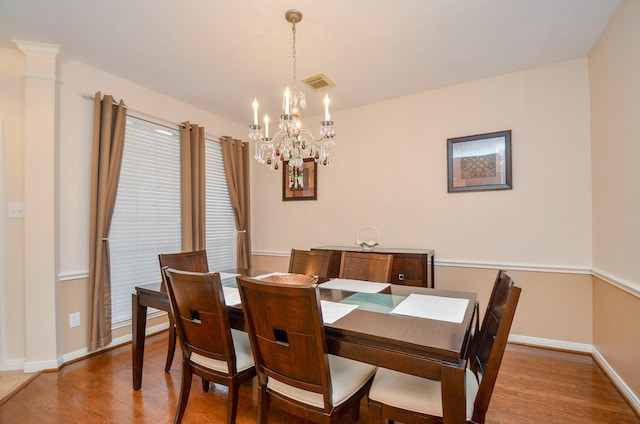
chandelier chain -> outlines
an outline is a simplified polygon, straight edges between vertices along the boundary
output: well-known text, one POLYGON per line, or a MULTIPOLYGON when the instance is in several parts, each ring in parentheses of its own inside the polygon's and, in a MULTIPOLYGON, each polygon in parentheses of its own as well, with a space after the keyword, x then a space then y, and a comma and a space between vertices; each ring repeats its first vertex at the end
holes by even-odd
POLYGON ((295 22, 293 22, 292 27, 292 31, 293 35, 292 40, 293 47, 292 45, 293 63, 293 81, 294 87, 295 89, 296 81, 296 30, 296 26, 295 22))

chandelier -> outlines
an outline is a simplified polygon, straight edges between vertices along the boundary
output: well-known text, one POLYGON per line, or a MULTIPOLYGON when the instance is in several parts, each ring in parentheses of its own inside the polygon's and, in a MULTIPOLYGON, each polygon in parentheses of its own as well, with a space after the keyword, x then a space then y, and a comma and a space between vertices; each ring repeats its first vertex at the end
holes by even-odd
POLYGON ((290 10, 285 13, 286 21, 292 24, 293 44, 292 52, 293 64, 293 76, 292 89, 287 85, 282 100, 282 111, 279 122, 278 131, 271 137, 269 133, 269 117, 265 113, 264 120, 264 127, 258 123, 258 103, 256 98, 253 102, 253 124, 249 126, 250 130, 249 135, 250 139, 256 141, 255 154, 255 159, 260 163, 266 164, 269 168, 277 170, 281 162, 289 160, 290 185, 294 188, 301 188, 302 181, 300 177, 304 158, 313 158, 316 163, 326 165, 332 163, 329 150, 335 143, 335 137, 332 120, 329 111, 329 98, 325 94, 324 101, 324 120, 320 122, 320 136, 316 139, 309 130, 303 129, 300 119, 300 109, 305 109, 307 105, 305 93, 296 89, 296 24, 302 20, 302 13, 296 10, 290 10))

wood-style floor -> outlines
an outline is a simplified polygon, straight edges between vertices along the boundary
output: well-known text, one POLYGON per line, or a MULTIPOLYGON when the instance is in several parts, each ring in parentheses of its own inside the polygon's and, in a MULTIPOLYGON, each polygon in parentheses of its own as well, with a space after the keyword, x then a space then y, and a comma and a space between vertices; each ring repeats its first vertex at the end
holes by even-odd
MULTIPOLYGON (((166 332, 147 339, 142 390, 132 391, 131 368, 131 346, 127 345, 66 366, 61 371, 41 374, 13 397, 0 406, 0 424, 56 423, 76 423, 91 424, 114 423, 172 423, 178 399, 180 384, 180 352, 176 352, 176 359, 170 373, 163 373, 166 350, 166 332)), ((487 417, 487 424, 617 423, 640 423, 639 419, 590 356, 553 351, 509 344, 500 372, 487 417)), ((218 387, 208 393, 202 392, 200 380, 195 378, 183 423, 224 423, 226 415, 226 389, 218 387)), ((242 424, 255 423, 257 398, 255 382, 241 387, 237 423, 242 424)), ((305 422, 274 410, 270 417, 270 423, 302 424, 305 422)), ((368 420, 366 404, 363 400, 360 423, 368 420)))

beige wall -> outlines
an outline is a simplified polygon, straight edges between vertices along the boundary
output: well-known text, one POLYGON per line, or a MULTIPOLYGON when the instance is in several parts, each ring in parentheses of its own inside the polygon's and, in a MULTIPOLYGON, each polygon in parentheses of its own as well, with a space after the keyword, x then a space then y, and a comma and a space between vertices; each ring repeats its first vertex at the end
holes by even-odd
MULTIPOLYGON (((436 261, 523 266, 548 270, 569 269, 588 271, 591 259, 591 200, 588 66, 585 58, 421 93, 348 110, 333 111, 338 138, 332 166, 318 169, 318 200, 313 202, 281 202, 281 172, 272 171, 257 163, 252 163, 252 243, 256 254, 287 253, 289 249, 331 244, 352 245, 361 226, 374 224, 381 232, 381 246, 394 247, 435 248, 436 261), (513 130, 513 190, 447 194, 447 138, 505 130, 513 130)), ((313 129, 315 118, 303 119, 313 129)))
MULTIPOLYGON (((588 59, 580 59, 508 74, 333 113, 338 138, 333 165, 319 168, 318 198, 317 202, 281 202, 281 174, 254 163, 252 200, 253 214, 253 249, 264 264, 270 255, 286 255, 290 248, 307 248, 322 245, 353 245, 358 229, 364 225, 374 225, 380 230, 382 247, 435 248, 436 286, 488 293, 498 268, 512 269, 524 288, 513 332, 524 337, 588 345, 592 344, 591 277, 589 272, 591 257, 591 200, 588 59), (513 138, 513 190, 447 194, 447 138, 495 131, 511 129, 513 138)), ((281 256, 273 256, 272 263, 280 266, 281 256)))
POLYGON ((624 382, 623 391, 627 389, 635 393, 635 409, 640 412, 640 368, 637 361, 640 349, 640 269, 637 264, 638 244, 640 240, 640 179, 638 175, 640 117, 640 2, 633 0, 623 0, 589 57, 591 104, 593 199, 593 268, 597 273, 606 277, 607 282, 594 277, 594 346, 624 382), (626 291, 613 286, 609 282, 622 286, 626 291))
MULTIPOLYGON (((594 325, 594 346, 611 367, 615 371, 637 398, 640 393, 640 366, 638 366, 638 356, 640 352, 640 330, 638 324, 640 320, 640 299, 636 296, 622 290, 594 277, 594 301, 593 305, 594 325)), ((640 412, 639 405, 636 398, 636 410, 640 412)))

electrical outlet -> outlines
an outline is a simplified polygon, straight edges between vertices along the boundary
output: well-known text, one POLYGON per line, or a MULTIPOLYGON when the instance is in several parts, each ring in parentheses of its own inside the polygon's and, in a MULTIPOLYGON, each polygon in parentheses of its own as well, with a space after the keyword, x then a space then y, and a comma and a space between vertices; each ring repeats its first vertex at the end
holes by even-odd
POLYGON ((72 328, 77 327, 81 325, 81 319, 80 312, 75 312, 77 313, 73 313, 69 314, 69 327, 72 328))

